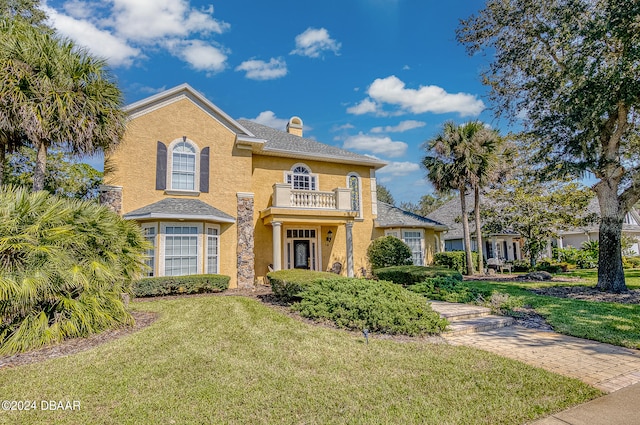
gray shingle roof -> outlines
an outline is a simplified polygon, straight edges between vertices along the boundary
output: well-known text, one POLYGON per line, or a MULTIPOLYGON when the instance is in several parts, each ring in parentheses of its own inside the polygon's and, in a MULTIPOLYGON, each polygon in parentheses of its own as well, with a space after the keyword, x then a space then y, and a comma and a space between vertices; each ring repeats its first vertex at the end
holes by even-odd
POLYGON ((130 212, 124 215, 125 219, 167 218, 198 219, 217 222, 226 222, 231 223, 235 222, 235 218, 221 211, 214 207, 196 199, 166 198, 165 199, 130 212))
POLYGON ((376 219, 376 227, 384 228, 397 227, 412 227, 433 228, 445 230, 446 226, 439 222, 410 212, 383 202, 378 202, 378 215, 376 219))
POLYGON ((245 119, 241 119, 237 122, 247 129, 258 138, 266 139, 262 152, 266 154, 270 153, 314 158, 319 159, 329 159, 335 162, 360 163, 374 166, 379 168, 387 164, 386 162, 367 156, 358 154, 344 149, 318 142, 312 139, 297 136, 284 131, 279 130, 245 119))

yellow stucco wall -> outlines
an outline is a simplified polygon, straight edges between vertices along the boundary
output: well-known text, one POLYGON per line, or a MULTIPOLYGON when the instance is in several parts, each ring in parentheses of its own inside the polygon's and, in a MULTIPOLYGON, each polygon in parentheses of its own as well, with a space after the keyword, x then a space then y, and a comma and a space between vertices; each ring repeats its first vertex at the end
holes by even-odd
MULTIPOLYGON (((252 171, 252 191, 255 195, 254 214, 255 219, 256 275, 263 276, 273 259, 272 236, 272 227, 263 223, 259 213, 272 205, 273 184, 285 182, 285 171, 290 171, 295 164, 302 163, 309 167, 312 173, 318 175, 318 191, 330 191, 336 188, 348 188, 347 177, 349 173, 357 173, 360 177, 361 189, 362 219, 355 218, 353 229, 354 272, 359 276, 361 267, 367 267, 366 250, 374 234, 371 193, 370 167, 335 163, 258 155, 254 155, 252 171)), ((318 239, 320 246, 321 270, 327 270, 335 261, 343 264, 342 274, 346 274, 346 230, 344 225, 324 224, 318 220, 317 227, 319 231, 318 239), (333 240, 329 243, 325 242, 328 230, 333 232, 333 240)), ((283 233, 288 229, 308 227, 309 223, 299 224, 293 222, 283 222, 283 233)), ((286 252, 283 256, 283 265, 286 260, 286 252)))
MULTIPOLYGON (((171 142, 184 136, 197 145, 200 150, 210 146, 210 170, 209 193, 201 193, 196 197, 185 197, 192 199, 198 199, 234 217, 237 215, 237 192, 251 192, 251 152, 235 148, 235 134, 189 100, 183 99, 135 118, 129 122, 125 136, 117 150, 108 157, 109 164, 115 171, 105 176, 105 184, 123 186, 123 197, 122 212, 126 213, 159 201, 167 197, 180 197, 172 195, 166 195, 164 190, 155 190, 157 140, 168 146, 171 142)), ((220 245, 220 273, 231 276, 230 286, 235 287, 237 283, 237 259, 235 254, 237 246, 237 229, 235 224, 221 224, 220 245)))

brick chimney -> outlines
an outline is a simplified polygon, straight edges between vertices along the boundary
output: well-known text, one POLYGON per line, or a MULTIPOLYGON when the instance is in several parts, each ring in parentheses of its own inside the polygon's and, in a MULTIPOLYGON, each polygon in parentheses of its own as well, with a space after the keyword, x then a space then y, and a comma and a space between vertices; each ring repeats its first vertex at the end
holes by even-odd
POLYGON ((302 119, 296 116, 293 116, 293 118, 292 116, 287 124, 286 129, 289 134, 292 134, 301 137, 303 136, 303 124, 302 119))

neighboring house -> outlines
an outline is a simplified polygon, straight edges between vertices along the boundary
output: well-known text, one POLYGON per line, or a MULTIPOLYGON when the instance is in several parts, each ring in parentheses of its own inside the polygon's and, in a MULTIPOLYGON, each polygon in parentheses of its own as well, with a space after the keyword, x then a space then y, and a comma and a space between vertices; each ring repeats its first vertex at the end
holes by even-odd
MULTIPOLYGON (((464 250, 464 242, 461 217, 460 199, 456 197, 431 213, 428 217, 448 226, 450 230, 442 236, 444 243, 442 250, 447 251, 464 250)), ((508 260, 523 259, 522 249, 523 239, 518 233, 507 233, 483 235, 484 249, 484 257, 489 258, 498 258, 508 260)), ((543 256, 552 256, 551 247, 556 246, 560 248, 572 247, 580 249, 584 241, 597 241, 599 237, 598 223, 589 226, 573 228, 566 231, 559 232, 559 237, 551 241, 543 256)), ((625 217, 622 231, 624 235, 636 240, 631 249, 636 255, 640 254, 640 216, 637 210, 633 209, 625 217)), ((587 208, 587 214, 594 213, 599 215, 598 199, 594 197, 587 208)), ((475 238, 475 221, 470 219, 469 224, 471 236, 472 250, 477 250, 475 238)), ((466 201, 471 214, 473 208, 473 195, 466 195, 466 201)), ((483 197, 481 202, 485 202, 483 197)))
MULTIPOLYGON (((583 242, 588 241, 599 241, 599 227, 597 223, 588 226, 575 228, 560 232, 558 237, 554 244, 560 248, 574 247, 575 248, 581 248, 583 242)), ((637 209, 633 208, 625 216, 623 221, 622 234, 634 241, 630 248, 634 255, 640 255, 640 215, 637 209)), ((587 208, 587 213, 594 213, 599 216, 600 212, 598 200, 594 197, 589 204, 587 208)))
MULTIPOLYGON (((432 219, 447 226, 450 229, 442 236, 443 240, 442 251, 453 251, 464 250, 464 239, 461 218, 461 209, 459 197, 455 197, 428 215, 428 218, 432 219)), ((483 253, 485 258, 495 258, 504 259, 508 261, 523 259, 522 248, 522 239, 520 235, 516 233, 505 232, 497 234, 483 235, 483 253)), ((475 237, 475 220, 469 219, 469 225, 471 236, 471 249, 477 252, 477 245, 475 237)), ((467 207, 470 213, 473 211, 474 197, 472 194, 467 194, 466 199, 467 207)), ((481 196, 481 202, 486 201, 481 196)))
POLYGON ((303 137, 303 121, 297 117, 291 118, 285 132, 246 120, 234 120, 192 88, 185 84, 127 106, 129 121, 126 133, 120 146, 106 158, 108 165, 100 200, 125 218, 137 221, 154 248, 148 252, 149 276, 219 273, 231 276, 230 287, 247 287, 262 280, 269 270, 299 268, 317 270, 339 270, 350 277, 367 268, 366 251, 371 241, 393 227, 413 247, 416 262, 430 263, 444 225, 412 214, 406 221, 399 220, 405 213, 376 202, 376 170, 384 166, 385 162, 303 137), (385 216, 386 211, 393 213, 393 219, 385 216))

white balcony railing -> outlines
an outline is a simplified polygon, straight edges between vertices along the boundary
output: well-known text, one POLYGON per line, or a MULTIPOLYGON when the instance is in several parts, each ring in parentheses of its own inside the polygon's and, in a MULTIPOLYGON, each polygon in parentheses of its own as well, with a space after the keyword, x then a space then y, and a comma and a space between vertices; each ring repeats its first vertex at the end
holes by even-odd
POLYGON ((346 188, 337 188, 331 191, 294 190, 289 183, 275 183, 274 187, 272 207, 276 207, 337 210, 350 210, 350 190, 346 188))

